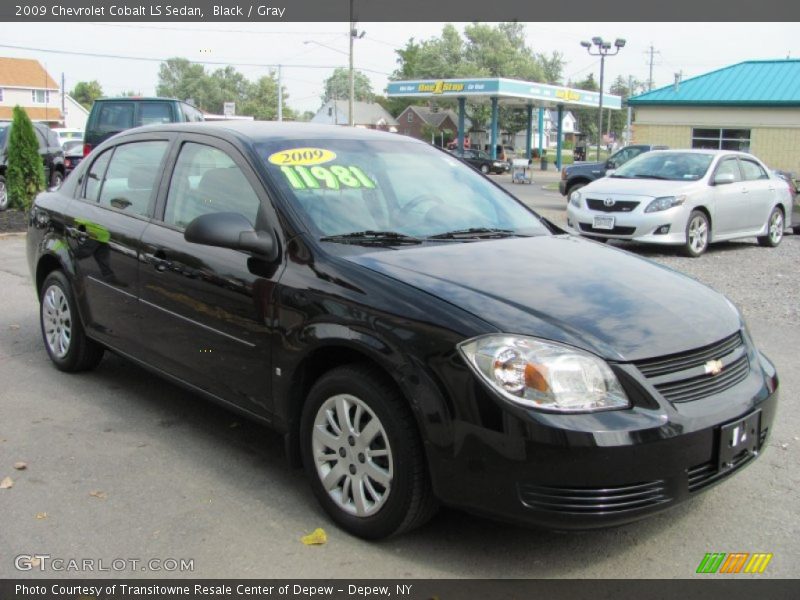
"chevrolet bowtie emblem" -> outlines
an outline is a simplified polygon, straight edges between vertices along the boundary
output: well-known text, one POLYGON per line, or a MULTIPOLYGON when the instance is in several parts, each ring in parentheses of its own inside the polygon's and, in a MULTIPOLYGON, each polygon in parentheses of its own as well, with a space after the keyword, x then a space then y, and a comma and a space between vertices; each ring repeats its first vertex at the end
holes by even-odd
POLYGON ((722 372, 723 368, 723 364, 721 360, 710 360, 704 364, 705 373, 710 375, 715 376, 722 372))

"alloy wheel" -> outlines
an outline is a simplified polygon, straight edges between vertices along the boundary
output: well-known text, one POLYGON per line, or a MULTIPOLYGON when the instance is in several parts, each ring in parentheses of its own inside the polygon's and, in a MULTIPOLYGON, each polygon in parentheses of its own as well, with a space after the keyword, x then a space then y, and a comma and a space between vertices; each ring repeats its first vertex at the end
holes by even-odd
POLYGON ((774 210, 771 216, 769 224, 769 236, 771 244, 775 246, 779 244, 783 236, 784 223, 782 213, 778 210, 774 210))
POLYGON ((58 358, 64 358, 69 351, 72 337, 72 321, 70 309, 65 295, 62 289, 56 285, 51 285, 44 294, 43 311, 42 319, 44 327, 45 339, 52 354, 58 358))
POLYGON ((693 252, 696 254, 702 253, 708 242, 708 226, 707 221, 704 216, 698 214, 693 216, 690 222, 688 230, 689 243, 693 252))
POLYGON ((367 517, 376 513, 384 506, 390 495, 393 476, 393 465, 392 452, 386 431, 376 415, 365 402, 350 394, 338 394, 327 399, 320 407, 316 414, 312 436, 312 448, 313 458, 319 480, 329 496, 341 510, 358 517, 367 517))

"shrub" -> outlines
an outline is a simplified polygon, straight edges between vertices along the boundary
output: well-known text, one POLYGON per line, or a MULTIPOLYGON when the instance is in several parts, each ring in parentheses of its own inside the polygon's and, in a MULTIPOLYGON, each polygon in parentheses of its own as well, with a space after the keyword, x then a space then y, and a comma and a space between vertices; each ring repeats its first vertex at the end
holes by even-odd
POLYGON ((19 106, 15 106, 13 110, 13 118, 7 147, 8 155, 8 165, 6 173, 6 185, 9 202, 9 206, 28 210, 36 194, 45 188, 43 161, 39 153, 39 147, 33 125, 25 111, 19 106))

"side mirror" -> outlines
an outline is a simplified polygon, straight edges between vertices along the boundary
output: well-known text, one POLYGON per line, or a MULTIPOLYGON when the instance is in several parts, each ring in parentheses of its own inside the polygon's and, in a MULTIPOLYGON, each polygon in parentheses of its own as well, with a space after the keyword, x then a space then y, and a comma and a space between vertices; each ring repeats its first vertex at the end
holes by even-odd
POLYGON ((715 185, 722 185, 734 183, 735 179, 734 175, 731 173, 720 173, 714 176, 713 183, 715 185))
POLYGON ((608 159, 606 162, 606 169, 610 169, 611 170, 616 169, 616 161, 612 159, 608 159))
POLYGON ((184 232, 184 239, 188 242, 249 252, 271 261, 278 259, 278 246, 273 234, 266 231, 256 232, 248 220, 239 213, 227 212, 220 212, 203 215, 191 221, 184 232))
POLYGON ((605 175, 607 177, 609 177, 615 173, 616 169, 612 168, 608 169, 607 168, 605 175))

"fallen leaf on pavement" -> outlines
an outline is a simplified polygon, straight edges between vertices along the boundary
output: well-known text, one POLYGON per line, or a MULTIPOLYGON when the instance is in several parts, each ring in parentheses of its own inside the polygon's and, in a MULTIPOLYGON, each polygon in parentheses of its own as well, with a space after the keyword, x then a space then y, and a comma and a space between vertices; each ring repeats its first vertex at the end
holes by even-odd
POLYGON ((13 325, 9 325, 8 328, 10 330, 19 330, 20 328, 20 326, 16 324, 11 324, 13 325))
POLYGON ((99 490, 94 490, 89 492, 89 495, 96 498, 101 499, 106 499, 108 494, 104 492, 99 490))
POLYGON ((23 470, 27 469, 27 463, 21 461, 19 462, 14 463, 14 468, 18 470, 23 470))
POLYGON ((38 512, 40 513, 36 513, 35 518, 39 520, 47 519, 48 517, 48 513, 46 512, 38 512))
POLYGON ((327 543, 327 536, 324 530, 318 527, 315 531, 301 538, 301 542, 305 545, 321 545, 327 543))
POLYGON ((0 482, 0 489, 9 489, 13 487, 14 483, 14 481, 9 477, 4 477, 0 482))

